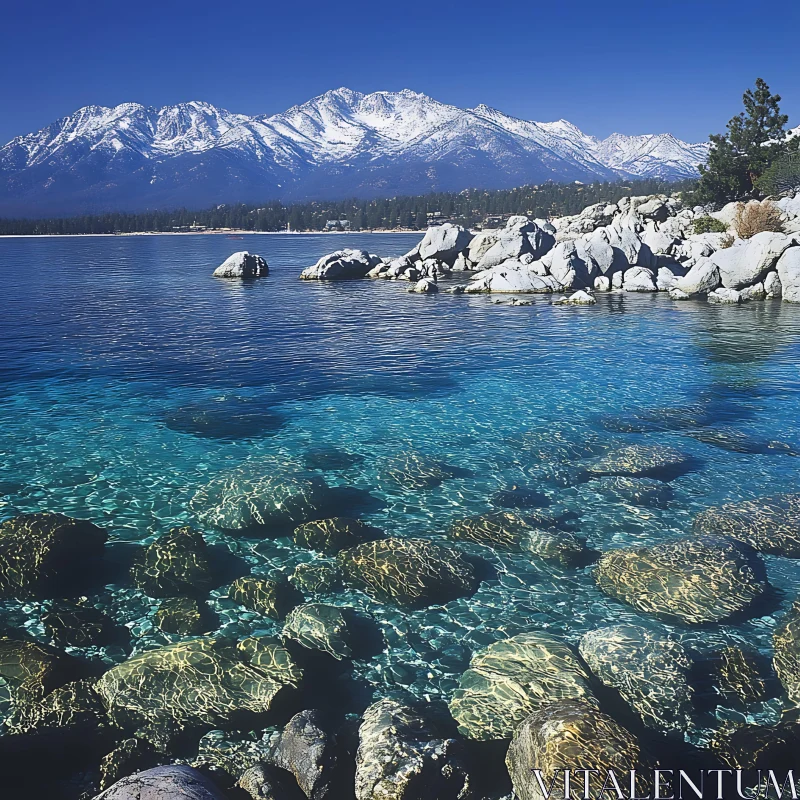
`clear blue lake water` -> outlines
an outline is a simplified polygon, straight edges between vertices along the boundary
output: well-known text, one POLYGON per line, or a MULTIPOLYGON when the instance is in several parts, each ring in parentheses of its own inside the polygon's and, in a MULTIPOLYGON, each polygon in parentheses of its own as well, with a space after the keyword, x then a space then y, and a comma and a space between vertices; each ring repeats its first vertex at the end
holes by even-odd
MULTIPOLYGON (((386 257, 409 251, 418 235, 254 235, 237 242, 210 235, 0 239, 0 349, 0 518, 47 509, 103 525, 116 545, 147 542, 176 525, 190 524, 249 562, 254 573, 290 572, 297 563, 317 558, 286 539, 238 537, 201 525, 189 504, 197 491, 215 477, 244 465, 302 464, 309 450, 330 447, 361 457, 345 468, 320 472, 330 485, 358 489, 361 517, 392 535, 445 538, 451 520, 492 510, 488 500, 498 490, 525 485, 577 515, 577 530, 597 551, 630 544, 652 544, 690 531, 693 515, 712 504, 799 490, 800 459, 783 453, 741 454, 705 444, 668 425, 633 433, 609 430, 602 423, 646 410, 701 406, 716 425, 800 447, 800 307, 774 301, 715 307, 703 301, 676 303, 661 295, 599 295, 596 307, 556 307, 540 295, 530 307, 495 303, 489 295, 409 295, 406 283, 385 281, 301 282, 297 275, 324 254, 342 247, 362 247, 386 257), (585 483, 568 486, 553 478, 555 467, 529 442, 574 441, 598 434, 618 443, 666 443, 694 456, 696 468, 673 481, 675 498, 663 509, 612 501, 585 483), (382 478, 385 460, 410 451, 457 466, 459 475, 426 492, 405 489, 382 478), (266 257, 271 275, 249 283, 213 279, 210 273, 231 253, 242 248, 266 257), (182 424, 187 409, 211 414, 205 432, 182 424)), ((522 631, 543 629, 575 643, 585 631, 614 621, 661 625, 701 655, 730 642, 746 644, 769 656, 775 621, 800 592, 799 562, 765 555, 769 579, 778 591, 779 606, 742 623, 693 628, 657 623, 597 591, 589 568, 567 570, 525 556, 464 547, 490 560, 497 573, 470 598, 410 613, 377 603, 358 592, 343 591, 326 599, 370 611, 382 626, 388 647, 379 656, 356 664, 356 671, 380 693, 402 687, 422 697, 449 697, 473 650, 522 631)), ((157 602, 113 582, 95 597, 131 629, 134 652, 176 640, 152 626, 157 602)), ((221 634, 278 633, 281 626, 229 602, 222 587, 211 595, 221 634)), ((3 621, 43 638, 38 604, 2 601, 3 621)), ((754 719, 777 721, 779 704, 775 700, 749 712, 754 719)), ((128 656, 113 646, 94 655, 112 663, 128 656)), ((739 713, 721 708, 717 719, 739 713)))

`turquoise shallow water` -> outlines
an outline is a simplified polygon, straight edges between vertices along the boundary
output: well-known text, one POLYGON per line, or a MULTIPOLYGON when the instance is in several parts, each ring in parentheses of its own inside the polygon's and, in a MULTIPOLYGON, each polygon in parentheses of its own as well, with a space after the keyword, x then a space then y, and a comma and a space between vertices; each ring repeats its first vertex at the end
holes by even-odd
MULTIPOLYGON (((800 446, 800 309, 774 300, 737 307, 671 302, 665 296, 605 295, 591 308, 554 307, 542 296, 531 306, 496 305, 489 296, 410 295, 406 283, 361 281, 326 285, 298 281, 299 270, 339 247, 364 247, 383 256, 398 256, 417 243, 413 235, 254 236, 235 242, 216 236, 37 239, 0 239, 3 309, 0 324, 0 518, 42 509, 85 518, 107 528, 114 544, 147 541, 177 524, 191 524, 249 562, 255 573, 284 572, 315 556, 283 538, 268 540, 232 536, 200 525, 189 504, 197 489, 232 467, 302 462, 308 449, 330 446, 362 457, 358 464, 322 473, 330 485, 357 488, 364 519, 394 535, 443 537, 450 521, 492 509, 487 500, 497 490, 523 485, 545 494, 551 504, 576 513, 578 530, 597 551, 633 543, 651 544, 690 530, 694 513, 712 504, 799 489, 800 459, 783 454, 743 455, 701 443, 679 430, 610 433, 602 423, 609 417, 625 420, 638 411, 700 404, 715 425, 800 446), (695 469, 674 481, 675 498, 665 509, 611 502, 587 484, 565 486, 552 472, 565 464, 542 456, 529 442, 557 437, 577 442, 598 433, 612 441, 667 443, 695 457, 695 469), (388 458, 410 450, 460 467, 459 475, 431 491, 410 491, 386 482, 381 471, 388 458), (246 285, 213 279, 210 273, 228 254, 243 247, 266 257, 271 276, 246 285), (219 424, 196 436, 183 422, 186 409, 211 411, 219 424)), ((655 623, 596 590, 590 569, 564 570, 519 556, 466 547, 492 562, 497 574, 469 598, 410 614, 373 602, 358 592, 342 592, 328 599, 368 610, 379 620, 387 641, 387 651, 355 668, 379 693, 402 686, 421 696, 449 696, 473 649, 526 630, 548 630, 575 643, 586 630, 611 622, 655 623)), ((769 656, 775 620, 800 592, 798 562, 767 555, 767 569, 778 604, 744 623, 693 629, 668 625, 694 653, 704 654, 728 642, 748 643, 769 656)), ((95 597, 131 628, 135 651, 174 639, 152 627, 156 601, 112 583, 95 597)), ((222 590, 211 594, 223 635, 279 631, 280 626, 230 603, 222 590)), ((3 601, 4 621, 42 637, 38 604, 3 601)), ((719 720, 739 713, 719 707, 694 735, 699 742, 719 720)), ((753 719, 777 721, 775 702, 748 711, 753 719)), ((127 657, 120 648, 90 653, 109 662, 127 657)))

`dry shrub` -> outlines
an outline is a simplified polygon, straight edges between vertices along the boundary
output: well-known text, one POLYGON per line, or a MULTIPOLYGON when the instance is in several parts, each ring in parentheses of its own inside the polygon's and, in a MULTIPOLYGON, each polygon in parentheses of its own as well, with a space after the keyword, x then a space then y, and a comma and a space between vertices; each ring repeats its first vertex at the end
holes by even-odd
POLYGON ((757 202, 752 201, 746 204, 739 204, 734 221, 734 226, 738 236, 743 239, 748 239, 758 233, 767 231, 782 233, 784 229, 780 210, 769 201, 757 202))
POLYGON ((734 244, 735 238, 730 234, 726 234, 722 237, 721 237, 718 249, 726 249, 730 247, 734 244))

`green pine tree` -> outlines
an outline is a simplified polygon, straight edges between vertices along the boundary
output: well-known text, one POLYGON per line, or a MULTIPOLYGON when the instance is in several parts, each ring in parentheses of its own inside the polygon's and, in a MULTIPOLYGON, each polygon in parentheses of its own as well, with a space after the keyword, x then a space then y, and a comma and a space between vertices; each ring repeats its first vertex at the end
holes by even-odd
POLYGON ((711 149, 707 165, 699 165, 701 176, 696 190, 692 195, 692 201, 701 204, 711 203, 718 204, 760 195, 757 183, 760 177, 777 158, 787 151, 788 146, 785 127, 789 117, 780 113, 780 95, 771 95, 769 87, 763 79, 757 78, 754 89, 748 89, 743 96, 744 111, 733 117, 728 123, 726 133, 710 135, 711 149))

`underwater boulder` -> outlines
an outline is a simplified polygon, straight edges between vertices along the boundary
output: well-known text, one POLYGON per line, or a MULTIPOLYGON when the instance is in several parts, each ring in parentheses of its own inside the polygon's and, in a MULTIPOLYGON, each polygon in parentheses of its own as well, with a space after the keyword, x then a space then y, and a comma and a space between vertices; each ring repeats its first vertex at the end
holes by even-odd
POLYGON ((739 706, 745 706, 765 700, 768 694, 767 687, 758 659, 752 654, 737 646, 728 646, 714 654, 711 673, 715 688, 724 700, 739 706))
POLYGON ((196 635, 204 632, 206 626, 203 612, 194 598, 182 597, 178 598, 165 598, 160 604, 153 620, 159 629, 167 633, 185 636, 196 635))
POLYGON ((412 490, 421 490, 434 488, 440 485, 443 481, 453 478, 458 471, 443 462, 409 451, 389 460, 383 470, 385 477, 404 488, 412 490))
POLYGON ((131 569, 131 575, 134 582, 148 596, 157 598, 185 596, 190 597, 201 597, 215 586, 215 578, 205 540, 200 532, 188 526, 174 528, 159 537, 140 553, 131 569))
POLYGON ((376 539, 382 535, 381 531, 358 520, 345 517, 337 517, 328 519, 314 520, 295 527, 292 538, 296 546, 318 551, 330 555, 335 555, 340 551, 357 545, 365 541, 376 539))
POLYGON ((262 662, 256 667, 245 659, 245 653, 221 640, 202 638, 174 644, 141 653, 113 667, 97 680, 97 690, 103 698, 112 723, 125 730, 169 728, 226 727, 249 717, 261 718, 271 710, 279 697, 292 690, 291 675, 278 661, 274 669, 262 662))
POLYGON ((195 493, 189 505, 202 521, 222 529, 233 531, 264 528, 279 532, 284 529, 323 516, 326 503, 330 500, 330 488, 320 476, 303 472, 283 471, 271 463, 266 465, 250 464, 217 477, 195 493))
POLYGON ((690 659, 680 643, 664 634, 636 625, 622 624, 605 627, 585 633, 579 644, 579 652, 591 670, 604 684, 617 690, 622 698, 640 717, 646 726, 663 731, 675 731, 682 734, 691 724, 693 690, 689 684, 690 659))
POLYGON ((411 608, 446 603, 456 598, 473 594, 479 582, 472 564, 458 551, 438 545, 427 539, 386 538, 365 543, 339 553, 338 561, 345 583, 353 588, 359 589, 377 600, 411 608))
POLYGON ((404 702, 390 698, 383 698, 372 705, 364 712, 359 730, 359 742, 356 757, 355 797, 359 800, 466 800, 473 796, 470 784, 468 761, 461 742, 457 739, 452 720, 440 719, 430 704, 411 700, 404 702))
POLYGON ((565 699, 584 700, 592 705, 597 705, 591 687, 591 678, 574 649, 565 642, 548 634, 532 632, 495 642, 473 656, 469 667, 462 675, 449 705, 460 732, 469 739, 494 740, 509 738, 526 717, 543 706, 565 699))
POLYGON ((800 703, 800 601, 796 600, 790 610, 783 618, 773 634, 773 643, 774 653, 773 662, 774 668, 791 701, 795 703, 800 703))
POLYGON ((496 511, 454 520, 451 524, 448 531, 450 537, 457 540, 470 542, 504 550, 515 551, 520 550, 527 535, 534 530, 560 526, 566 519, 568 515, 556 511, 535 510, 522 513, 509 511, 496 511))
POLYGON ((538 770, 545 787, 554 785, 563 792, 559 779, 565 769, 578 773, 582 770, 596 771, 597 785, 591 795, 602 787, 610 770, 620 778, 630 775, 631 770, 642 770, 644 760, 641 745, 635 736, 594 706, 581 701, 565 700, 546 705, 525 719, 515 732, 507 753, 506 762, 516 797, 520 800, 547 800, 548 796, 543 793, 533 775, 533 770, 538 770))
POLYGON ((101 646, 109 643, 121 630, 115 621, 104 612, 85 601, 73 602, 63 600, 52 603, 46 612, 42 614, 41 621, 46 633, 57 647, 71 646, 76 647, 101 646))
POLYGON ((599 493, 614 499, 640 506, 664 508, 674 498, 674 489, 666 483, 652 478, 639 478, 624 476, 606 476, 591 481, 587 486, 599 493))
POLYGON ((228 593, 230 599, 251 610, 277 620, 283 619, 294 607, 303 602, 303 598, 299 591, 286 580, 272 580, 257 576, 245 576, 237 579, 232 583, 228 593))
POLYGON ((596 564, 595 577, 598 586, 605 594, 627 603, 640 611, 691 624, 718 622, 746 609, 761 596, 767 585, 763 564, 755 553, 729 539, 705 536, 696 538, 682 538, 649 547, 621 548, 605 552, 596 564))
POLYGON ((663 445, 643 445, 635 444, 614 450, 586 465, 587 471, 594 475, 645 477, 668 477, 690 464, 690 457, 671 447, 663 445))
POLYGON ((16 516, 0 524, 0 597, 39 598, 61 594, 65 585, 74 581, 76 575, 85 576, 90 570, 90 562, 99 560, 102 556, 107 537, 106 531, 89 522, 53 513, 34 513, 16 516))
POLYGON ((762 552, 794 558, 800 558, 800 494, 782 494, 708 508, 695 517, 693 528, 695 534, 723 535, 744 543, 762 552))
POLYGON ((100 760, 100 782, 99 787, 102 792, 121 779, 133 774, 159 765, 159 756, 149 743, 133 737, 124 740, 100 760))
POLYGON ((585 539, 571 532, 554 529, 533 529, 526 534, 521 543, 522 550, 537 558, 568 568, 585 566, 596 556, 596 552, 588 548, 585 539))
POLYGON ((242 440, 276 433, 287 422, 282 416, 264 407, 256 400, 234 397, 222 397, 201 402, 190 403, 168 412, 164 418, 165 425, 170 430, 207 439, 228 440, 242 440))
POLYGON ((34 641, 0 638, 0 677, 5 685, 4 693, 9 695, 14 706, 38 702, 55 689, 70 681, 76 675, 78 662, 60 650, 34 641))
POLYGON ((341 572, 334 563, 315 562, 297 564, 288 580, 299 590, 309 594, 327 594, 335 592, 343 587, 341 572))
POLYGON ((373 618, 352 608, 319 603, 308 603, 296 607, 288 614, 283 630, 283 638, 295 640, 307 649, 325 652, 338 660, 363 656, 366 649, 372 651, 375 642, 382 637, 373 618))
POLYGON ((101 736, 107 737, 111 734, 105 709, 100 695, 95 691, 92 681, 86 680, 78 680, 59 687, 37 701, 21 703, 16 706, 13 715, 7 722, 8 733, 12 735, 48 733, 52 736, 64 736, 74 740, 76 736, 83 738, 85 744, 96 741, 101 736))

